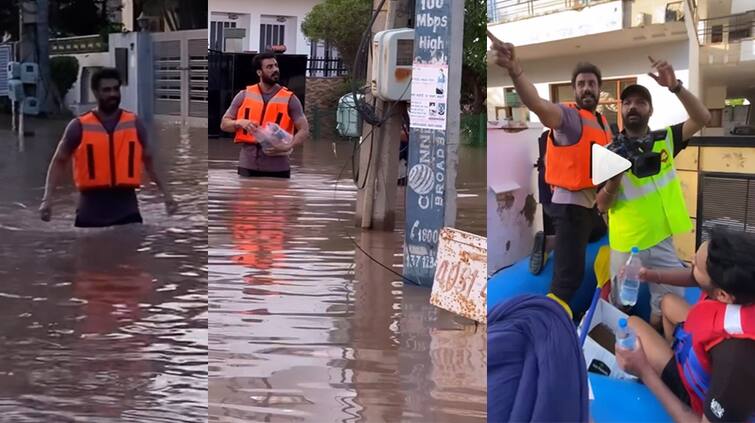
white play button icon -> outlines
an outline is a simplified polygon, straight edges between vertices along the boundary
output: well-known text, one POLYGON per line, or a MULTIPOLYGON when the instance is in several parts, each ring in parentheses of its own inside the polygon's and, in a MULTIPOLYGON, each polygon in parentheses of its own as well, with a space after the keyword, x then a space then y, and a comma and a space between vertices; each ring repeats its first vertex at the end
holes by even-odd
POLYGON ((619 174, 625 171, 631 167, 631 162, 624 158, 597 144, 592 144, 592 181, 594 185, 598 185, 619 174))

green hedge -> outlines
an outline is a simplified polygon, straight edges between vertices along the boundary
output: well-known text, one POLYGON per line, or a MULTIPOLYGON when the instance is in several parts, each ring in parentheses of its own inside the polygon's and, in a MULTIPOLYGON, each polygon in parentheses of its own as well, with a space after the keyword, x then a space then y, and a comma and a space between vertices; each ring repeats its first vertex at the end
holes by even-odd
POLYGON ((58 56, 50 59, 50 67, 51 77, 60 94, 61 98, 64 97, 76 81, 78 77, 79 63, 75 57, 69 56, 58 56))
POLYGON ((462 114, 461 117, 460 127, 461 143, 478 146, 482 146, 486 145, 486 113, 480 114, 462 114))

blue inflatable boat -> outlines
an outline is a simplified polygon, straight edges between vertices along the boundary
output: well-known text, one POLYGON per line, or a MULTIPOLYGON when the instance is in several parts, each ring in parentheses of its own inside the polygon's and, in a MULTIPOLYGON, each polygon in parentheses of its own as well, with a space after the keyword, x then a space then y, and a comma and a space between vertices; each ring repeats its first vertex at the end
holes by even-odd
MULTIPOLYGON (((590 402, 590 412, 592 421, 599 423, 648 422, 674 422, 648 388, 637 382, 615 379, 589 372, 588 377, 593 392, 594 400, 590 402)), ((529 271, 529 258, 524 259, 500 271, 491 277, 488 284, 488 310, 510 298, 523 294, 547 295, 549 289, 554 266, 553 256, 549 255, 547 263, 539 275, 532 275, 529 271)), ((580 316, 589 310, 597 286, 597 282, 593 266, 601 247, 607 245, 607 237, 588 245, 585 262, 585 276, 579 289, 569 304, 576 317, 580 316)), ((646 284, 642 284, 637 304, 631 313, 648 320, 650 315, 650 294, 646 284)), ((696 288, 686 289, 685 297, 691 305, 698 300, 701 291, 696 288)))

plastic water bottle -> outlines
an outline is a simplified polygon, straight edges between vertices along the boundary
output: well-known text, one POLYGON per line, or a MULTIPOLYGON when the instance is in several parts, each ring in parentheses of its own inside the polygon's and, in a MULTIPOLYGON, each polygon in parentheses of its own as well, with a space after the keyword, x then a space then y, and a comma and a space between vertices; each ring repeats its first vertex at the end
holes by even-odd
POLYGON ((623 276, 620 282, 620 288, 619 297, 620 301, 623 306, 634 306, 637 301, 640 284, 639 272, 642 267, 642 263, 639 257, 639 250, 637 247, 633 247, 629 258, 626 263, 623 276))
POLYGON ((264 128, 260 128, 257 135, 260 139, 261 144, 263 148, 280 147, 286 147, 291 143, 292 139, 291 135, 274 123, 271 122, 266 124, 264 128))
POLYGON ((625 318, 620 318, 618 324, 618 330, 616 334, 616 340, 619 347, 626 350, 634 350, 636 347, 636 336, 634 332, 628 325, 628 320, 625 318))

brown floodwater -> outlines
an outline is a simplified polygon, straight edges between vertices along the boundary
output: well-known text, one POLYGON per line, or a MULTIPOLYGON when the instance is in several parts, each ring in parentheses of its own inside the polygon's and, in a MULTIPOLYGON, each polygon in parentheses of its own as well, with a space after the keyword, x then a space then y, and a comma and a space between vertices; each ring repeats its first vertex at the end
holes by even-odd
MULTIPOLYGON (((402 283, 400 277, 375 262, 368 255, 401 274, 403 231, 401 223, 395 232, 362 232, 353 225, 357 190, 351 180, 351 144, 347 142, 311 141, 292 156, 292 180, 242 179, 236 175, 238 149, 229 139, 209 140, 209 293, 210 320, 209 413, 211 422, 281 422, 300 421, 323 422, 484 422, 486 418, 486 330, 429 304, 430 290, 402 283)), ((485 148, 461 147, 458 186, 459 199, 458 228, 480 234, 485 234, 485 148)), ((403 188, 399 189, 399 210, 403 204, 403 188)), ((403 212, 398 212, 398 221, 403 222, 403 212)))
POLYGON ((161 157, 158 164, 167 176, 181 210, 173 217, 165 215, 162 197, 153 186, 138 194, 145 224, 106 229, 75 229, 73 223, 76 199, 69 176, 57 195, 52 222, 42 223, 37 214, 48 163, 67 121, 26 120, 26 130, 35 130, 35 137, 26 137, 23 152, 9 129, 10 117, 2 114, 0 126, 0 262, 0 421, 18 422, 199 422, 207 420, 207 155, 206 130, 156 124, 149 131, 158 144, 161 157))

